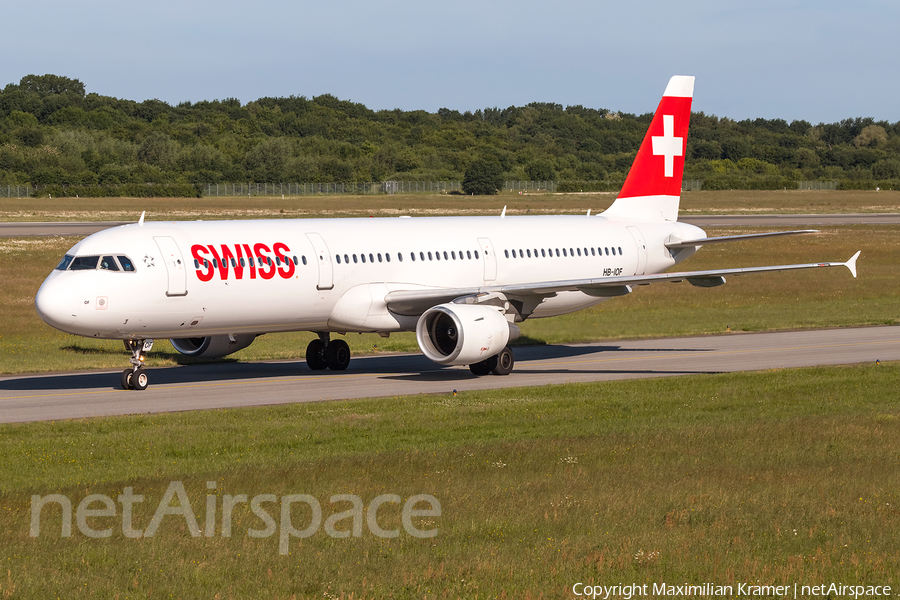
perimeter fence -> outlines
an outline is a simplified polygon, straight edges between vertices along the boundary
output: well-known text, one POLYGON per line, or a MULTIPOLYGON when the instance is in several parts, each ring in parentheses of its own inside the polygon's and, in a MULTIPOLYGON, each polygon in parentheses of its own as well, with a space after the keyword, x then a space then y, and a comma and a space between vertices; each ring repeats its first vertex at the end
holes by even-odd
MULTIPOLYGON (((290 197, 320 195, 353 195, 463 193, 461 181, 449 180, 445 181, 411 181, 300 183, 254 183, 146 184, 74 185, 54 184, 50 185, 0 184, 0 198, 59 197, 202 197, 290 197)), ((619 192, 623 181, 540 181, 510 180, 503 183, 503 191, 516 193, 541 192, 551 193, 594 192, 619 192)), ((799 181, 790 183, 787 189, 808 190, 870 189, 896 189, 896 181, 799 181)), ((720 182, 708 182, 698 179, 685 179, 682 183, 682 191, 696 191, 706 189, 758 189, 744 182, 722 187, 720 182)))

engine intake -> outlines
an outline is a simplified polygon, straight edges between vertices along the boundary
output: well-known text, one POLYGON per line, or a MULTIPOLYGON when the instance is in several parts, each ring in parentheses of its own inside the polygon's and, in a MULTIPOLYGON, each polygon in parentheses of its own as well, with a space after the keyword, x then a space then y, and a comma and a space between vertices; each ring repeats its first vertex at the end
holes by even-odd
POLYGON ((169 339, 173 346, 178 352, 187 356, 202 358, 219 358, 231 354, 249 346, 256 338, 258 334, 242 334, 238 335, 221 335, 205 337, 181 338, 169 339))
POLYGON ((472 305, 449 303, 435 306, 422 314, 417 323, 416 332, 418 345, 427 358, 440 364, 457 365, 465 365, 477 363, 497 354, 511 341, 519 337, 519 328, 508 322, 504 315, 495 307, 484 305, 472 305))

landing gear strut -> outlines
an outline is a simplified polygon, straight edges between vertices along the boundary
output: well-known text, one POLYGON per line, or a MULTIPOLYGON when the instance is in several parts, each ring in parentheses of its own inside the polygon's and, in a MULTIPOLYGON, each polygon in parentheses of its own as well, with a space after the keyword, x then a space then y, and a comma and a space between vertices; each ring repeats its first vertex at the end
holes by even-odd
POLYGON ((327 368, 334 370, 346 370, 351 360, 351 353, 348 344, 342 340, 330 340, 330 334, 327 332, 317 332, 319 339, 312 340, 307 348, 306 355, 307 364, 313 370, 323 370, 327 368))
POLYGON ((147 340, 125 340, 124 342, 126 349, 132 352, 132 356, 129 360, 133 366, 123 371, 121 375, 121 385, 123 389, 145 390, 148 386, 149 382, 149 378, 143 367, 146 352, 150 351, 154 342, 151 338, 147 340))
POLYGON ((480 362, 469 365, 470 370, 474 375, 479 376, 490 374, 501 375, 507 375, 511 373, 515 362, 512 350, 507 346, 498 354, 480 362))

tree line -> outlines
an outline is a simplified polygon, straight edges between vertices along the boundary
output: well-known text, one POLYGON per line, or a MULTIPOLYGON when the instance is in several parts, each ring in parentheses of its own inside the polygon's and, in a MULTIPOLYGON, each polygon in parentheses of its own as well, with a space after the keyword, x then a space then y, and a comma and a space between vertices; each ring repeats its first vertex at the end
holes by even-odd
MULTIPOLYGON (((263 98, 243 104, 235 98, 171 105, 156 99, 140 102, 88 93, 80 80, 56 75, 26 75, 18 84, 8 83, 0 93, 0 184, 94 187, 151 184, 181 191, 194 184, 239 181, 268 182, 353 182, 403 180, 434 181, 464 179, 467 169, 500 173, 505 179, 593 182, 623 182, 652 116, 549 103, 461 112, 443 107, 434 113, 418 110, 377 110, 332 96, 263 98)), ((693 112, 684 178, 702 180, 705 189, 771 189, 795 186, 798 180, 832 180, 850 188, 897 187, 900 182, 900 124, 858 117, 816 126, 804 120, 760 119, 739 121, 693 112)))

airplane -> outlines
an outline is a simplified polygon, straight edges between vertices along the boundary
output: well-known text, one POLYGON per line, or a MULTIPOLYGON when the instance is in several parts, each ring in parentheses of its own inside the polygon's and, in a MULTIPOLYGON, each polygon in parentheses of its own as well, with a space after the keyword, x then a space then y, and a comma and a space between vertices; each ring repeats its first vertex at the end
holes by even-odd
POLYGON ((855 278, 858 252, 847 261, 679 272, 665 272, 705 245, 810 232, 806 229, 709 238, 701 228, 677 221, 695 77, 675 76, 670 79, 620 193, 607 211, 592 215, 506 216, 506 209, 498 216, 460 217, 151 222, 144 220, 94 233, 73 246, 43 283, 35 298, 36 310, 46 323, 63 331, 87 337, 123 340, 132 357, 121 377, 122 389, 145 390, 150 378, 143 365, 154 339, 169 339, 176 350, 187 356, 217 358, 242 350, 265 332, 311 331, 319 335, 306 348, 306 362, 312 370, 345 370, 352 358, 348 344, 331 334, 415 331, 418 345, 427 358, 442 365, 468 365, 473 375, 507 375, 514 369, 514 354, 507 344, 519 336, 519 322, 574 312, 632 292, 634 287, 661 282, 683 282, 702 287, 719 286, 731 275, 845 266, 855 278))

